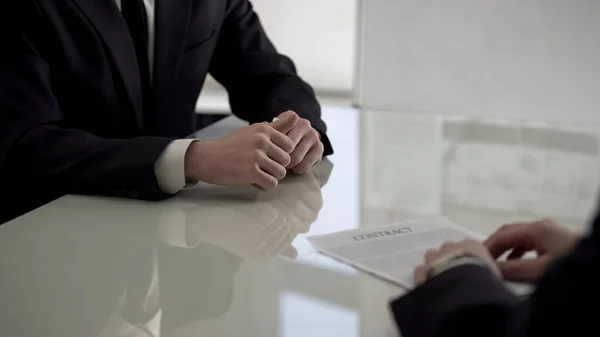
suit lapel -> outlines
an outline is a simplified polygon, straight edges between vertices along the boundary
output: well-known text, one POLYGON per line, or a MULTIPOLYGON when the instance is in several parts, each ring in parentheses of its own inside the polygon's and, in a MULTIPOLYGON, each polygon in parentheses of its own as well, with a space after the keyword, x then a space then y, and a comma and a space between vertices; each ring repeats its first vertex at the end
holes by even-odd
POLYGON ((73 0, 80 9, 97 29, 109 50, 115 62, 129 96, 139 127, 143 128, 143 99, 136 54, 128 29, 114 0, 73 0))
POLYGON ((156 0, 155 20, 156 24, 155 62, 154 67, 154 88, 157 93, 161 93, 168 89, 175 78, 175 70, 182 56, 187 35, 187 31, 189 24, 192 0, 156 0))

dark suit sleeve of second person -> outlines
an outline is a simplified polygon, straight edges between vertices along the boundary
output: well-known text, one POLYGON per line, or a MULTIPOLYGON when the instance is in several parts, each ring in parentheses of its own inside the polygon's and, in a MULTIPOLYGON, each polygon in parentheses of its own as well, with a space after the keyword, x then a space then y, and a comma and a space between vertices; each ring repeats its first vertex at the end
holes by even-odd
POLYGON ((461 266, 438 275, 404 297, 397 300, 390 305, 403 337, 466 336, 537 337, 548 336, 594 336, 600 334, 595 311, 600 300, 600 224, 596 218, 593 234, 583 239, 573 251, 550 267, 537 285, 533 294, 526 299, 519 299, 505 288, 500 280, 487 269, 477 266, 461 266))
POLYGON ((326 155, 333 154, 333 149, 326 134, 327 128, 321 117, 321 110, 313 89, 298 76, 293 61, 286 56, 279 54, 267 36, 249 0, 228 0, 224 22, 220 29, 216 50, 211 63, 210 72, 216 80, 223 84, 229 93, 230 104, 235 115, 252 123, 267 121, 288 110, 296 111, 301 117, 309 120, 315 129, 320 132, 326 155))
POLYGON ((28 191, 29 198, 46 199, 69 193, 94 194, 105 194, 135 197, 145 199, 159 199, 166 196, 160 190, 154 172, 154 163, 172 139, 143 137, 135 139, 104 139, 84 131, 66 127, 60 107, 52 92, 51 70, 34 46, 17 28, 6 27, 0 34, 4 48, 0 56, 0 170, 4 193, 11 185, 14 193, 28 191))

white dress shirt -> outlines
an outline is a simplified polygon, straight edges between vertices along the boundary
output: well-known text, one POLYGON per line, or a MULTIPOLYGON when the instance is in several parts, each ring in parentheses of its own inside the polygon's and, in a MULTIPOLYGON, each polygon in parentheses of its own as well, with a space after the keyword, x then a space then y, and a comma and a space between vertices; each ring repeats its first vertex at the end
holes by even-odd
MULTIPOLYGON (((185 175, 185 155, 190 144, 196 140, 193 139, 176 140, 170 143, 159 157, 154 166, 155 174, 160 188, 164 193, 175 194, 185 187, 192 187, 195 183, 186 182, 185 175)), ((155 0, 143 0, 146 10, 147 15, 149 44, 148 42, 148 53, 150 68, 150 78, 152 79, 152 74, 154 59, 155 27, 155 14, 154 10, 155 6, 155 0)), ((121 7, 121 0, 115 0, 120 10, 121 7)))

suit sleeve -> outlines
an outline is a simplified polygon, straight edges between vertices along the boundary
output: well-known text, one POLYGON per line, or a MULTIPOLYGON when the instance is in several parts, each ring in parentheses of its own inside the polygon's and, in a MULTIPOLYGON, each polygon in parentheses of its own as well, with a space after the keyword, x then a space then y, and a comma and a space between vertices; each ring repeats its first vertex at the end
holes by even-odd
POLYGON ((28 198, 51 199, 67 193, 96 194, 106 194, 147 199, 158 199, 166 196, 160 191, 154 171, 154 164, 164 149, 174 139, 145 137, 125 140, 121 139, 104 139, 87 132, 70 128, 65 124, 61 110, 52 92, 51 69, 24 34, 16 28, 3 27, 0 36, 4 47, 0 56, 0 176, 5 192, 7 186, 17 192, 36 190, 28 198))
POLYGON ((220 31, 216 49, 211 65, 210 72, 229 92, 230 104, 235 115, 252 123, 267 121, 287 110, 293 110, 310 121, 314 128, 320 132, 326 155, 332 154, 333 150, 330 142, 326 134, 327 129, 325 124, 322 120, 320 106, 316 99, 313 89, 298 76, 293 62, 286 56, 279 54, 267 36, 249 0, 229 0, 224 21, 220 31))
POLYGON ((568 255, 555 263, 540 280, 534 293, 526 299, 519 299, 505 287, 501 281, 485 268, 471 265, 458 267, 447 271, 428 281, 404 297, 397 300, 391 304, 393 314, 403 337, 466 336, 481 336, 524 337, 596 335, 600 333, 594 317, 600 296, 600 276, 599 225, 596 219, 594 234, 582 240, 578 246, 568 255))

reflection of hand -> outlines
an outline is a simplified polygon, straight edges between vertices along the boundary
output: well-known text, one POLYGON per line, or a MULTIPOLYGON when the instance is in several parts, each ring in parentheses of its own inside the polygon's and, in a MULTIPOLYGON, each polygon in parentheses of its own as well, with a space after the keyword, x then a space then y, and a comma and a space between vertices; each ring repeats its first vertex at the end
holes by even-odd
POLYGON ((449 242, 444 244, 438 249, 428 251, 425 256, 425 263, 415 269, 414 278, 415 276, 415 284, 420 284, 425 281, 428 272, 430 268, 437 263, 455 255, 465 253, 482 259, 488 267, 499 275, 499 273, 495 262, 484 245, 478 241, 472 240, 466 240, 456 243, 449 242))
POLYGON ((286 217, 287 225, 295 235, 308 232, 310 226, 316 219, 323 205, 323 199, 318 181, 314 174, 310 173, 305 176, 296 176, 292 175, 287 178, 285 184, 282 184, 278 189, 258 196, 258 200, 271 204, 275 207, 280 210, 281 215, 286 217))
POLYGON ((264 193, 259 193, 250 188, 229 189, 212 187, 210 191, 193 190, 182 194, 183 200, 196 205, 184 209, 186 217, 187 242, 208 242, 222 247, 244 258, 257 259, 265 259, 281 254, 293 258, 298 254, 291 245, 298 233, 307 232, 311 224, 315 221, 322 206, 322 198, 319 184, 314 174, 310 173, 302 176, 293 176, 283 180, 277 189, 264 193), (248 199, 248 193, 252 193, 252 198, 248 199))
POLYGON ((564 254, 573 247, 579 239, 578 235, 550 220, 542 220, 533 222, 512 224, 503 226, 486 240, 485 244, 494 258, 498 258, 510 250, 506 261, 499 261, 498 265, 505 279, 516 281, 535 282, 553 261, 558 257, 564 254), (536 259, 521 259, 529 251, 535 251, 537 255, 536 259))

